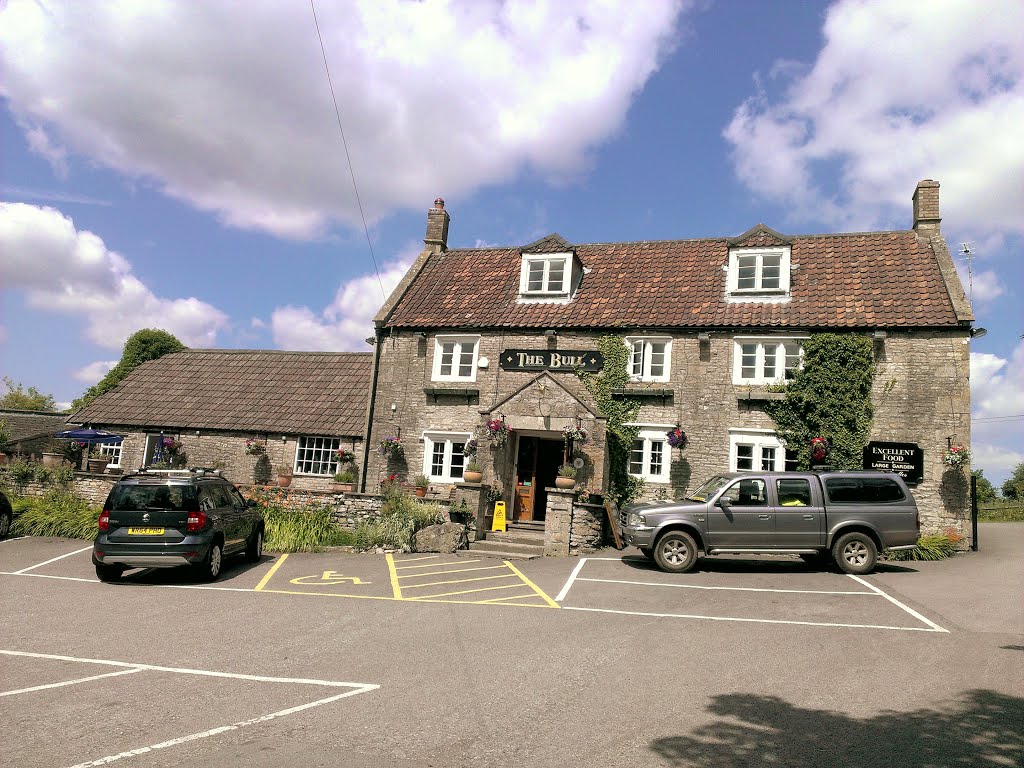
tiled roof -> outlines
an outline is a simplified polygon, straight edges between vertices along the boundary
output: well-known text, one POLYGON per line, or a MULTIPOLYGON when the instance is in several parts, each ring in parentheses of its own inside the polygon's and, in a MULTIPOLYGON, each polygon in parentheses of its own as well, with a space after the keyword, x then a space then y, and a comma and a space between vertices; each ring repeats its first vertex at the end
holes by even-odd
POLYGON ((76 421, 97 425, 176 427, 333 436, 360 436, 364 433, 372 364, 370 353, 325 353, 210 349, 181 351, 147 362, 128 375, 116 389, 101 396, 72 416, 76 421))
POLYGON ((523 247, 522 250, 525 253, 537 254, 548 253, 564 253, 570 251, 573 247, 557 233, 553 233, 549 235, 523 247))
POLYGON ((522 251, 528 248, 453 249, 431 256, 386 323, 395 327, 564 328, 778 327, 783 328, 957 327, 957 318, 931 245, 913 231, 797 236, 786 238, 762 226, 743 234, 744 243, 783 239, 792 243, 791 297, 782 303, 726 301, 726 280, 730 239, 585 244, 572 246, 587 271, 570 304, 517 303, 522 251))
POLYGON ((0 409, 0 421, 5 422, 10 430, 12 442, 42 437, 50 437, 56 432, 69 428, 66 422, 67 416, 59 413, 13 409, 0 409))

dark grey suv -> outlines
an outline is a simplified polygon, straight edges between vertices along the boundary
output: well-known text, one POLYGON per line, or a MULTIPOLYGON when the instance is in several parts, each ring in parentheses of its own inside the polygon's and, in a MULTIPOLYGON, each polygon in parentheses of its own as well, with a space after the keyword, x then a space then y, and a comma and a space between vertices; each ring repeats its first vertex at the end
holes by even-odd
POLYGON ((243 553, 251 563, 261 559, 265 524, 257 508, 245 500, 234 486, 212 469, 144 471, 123 476, 111 490, 98 521, 98 534, 94 542, 93 561, 100 581, 117 581, 126 569, 188 566, 194 575, 204 580, 213 581, 220 575, 225 555, 243 553))

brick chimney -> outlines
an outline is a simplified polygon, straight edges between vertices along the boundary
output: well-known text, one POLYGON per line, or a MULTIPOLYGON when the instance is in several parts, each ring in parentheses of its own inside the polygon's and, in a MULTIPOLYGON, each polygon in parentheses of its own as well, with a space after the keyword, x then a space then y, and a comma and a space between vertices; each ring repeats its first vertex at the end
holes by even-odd
POLYGON ((444 200, 438 197, 434 202, 434 206, 428 212, 426 234, 424 242, 428 247, 432 247, 436 253, 446 250, 447 244, 448 229, 450 218, 444 207, 444 200))
POLYGON ((918 183, 913 196, 913 229, 920 234, 928 236, 939 236, 939 226, 941 219, 939 211, 939 182, 927 179, 918 183))

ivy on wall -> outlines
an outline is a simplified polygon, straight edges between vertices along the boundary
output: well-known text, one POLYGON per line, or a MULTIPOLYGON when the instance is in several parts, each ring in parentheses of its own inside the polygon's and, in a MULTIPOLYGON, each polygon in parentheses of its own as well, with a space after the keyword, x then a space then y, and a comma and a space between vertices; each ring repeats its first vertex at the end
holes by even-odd
POLYGON ((795 372, 794 377, 779 390, 785 392, 785 399, 765 402, 765 411, 776 422, 776 433, 788 449, 797 451, 798 467, 808 469, 811 465, 810 446, 812 438, 825 437, 831 446, 825 463, 837 469, 858 469, 863 465, 863 447, 867 444, 872 420, 871 390, 875 370, 871 338, 862 335, 825 333, 812 336, 803 342, 804 355, 803 368, 795 372))
POLYGON ((608 495, 619 507, 630 502, 642 493, 644 481, 628 474, 629 455, 638 433, 638 428, 625 425, 635 420, 640 408, 639 399, 618 396, 613 398, 613 391, 624 389, 630 382, 628 367, 630 352, 623 338, 612 335, 599 337, 598 347, 604 358, 604 369, 598 373, 577 371, 577 375, 594 397, 601 414, 606 417, 606 440, 609 459, 608 495))

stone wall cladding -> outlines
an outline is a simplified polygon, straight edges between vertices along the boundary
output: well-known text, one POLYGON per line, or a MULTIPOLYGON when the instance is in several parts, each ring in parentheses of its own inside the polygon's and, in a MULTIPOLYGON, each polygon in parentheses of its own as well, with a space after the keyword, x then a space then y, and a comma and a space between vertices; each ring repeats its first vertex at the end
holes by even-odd
POLYGON ((551 488, 547 488, 547 502, 545 522, 545 531, 544 552, 545 556, 566 556, 570 554, 570 542, 572 534, 573 503, 574 491, 551 488))
POLYGON ((604 536, 604 522, 606 513, 603 507, 596 505, 589 505, 573 504, 569 546, 569 555, 575 555, 588 554, 602 547, 604 536))
MULTIPOLYGON (((253 484, 258 455, 246 455, 246 440, 252 437, 266 440, 266 454, 271 466, 271 483, 277 478, 276 468, 281 465, 294 466, 298 445, 298 437, 247 433, 198 430, 166 430, 164 434, 174 437, 182 442, 189 466, 221 467, 225 478, 237 484, 253 484)), ((111 428, 116 432, 125 436, 122 447, 120 468, 125 472, 133 471, 143 464, 147 434, 157 433, 111 428)), ((333 480, 331 476, 295 474, 290 487, 298 489, 328 491, 333 480)), ((343 437, 340 445, 356 453, 356 468, 362 460, 363 440, 343 437)))
MULTIPOLYGON (((916 443, 926 451, 925 481, 913 489, 922 514, 923 528, 936 531, 951 526, 969 535, 967 470, 951 472, 941 464, 947 436, 969 446, 969 347, 965 330, 921 332, 889 330, 887 340, 875 344, 879 363, 872 396, 875 412, 870 439, 916 443)), ((501 371, 498 358, 503 349, 597 349, 601 333, 560 332, 553 346, 542 333, 481 333, 480 355, 490 358, 490 366, 478 370, 475 382, 442 383, 431 381, 434 341, 432 333, 423 340, 401 331, 383 339, 370 445, 373 449, 384 435, 400 433, 406 446, 403 461, 386 464, 375 450, 368 451, 367 491, 375 491, 381 479, 394 471, 407 480, 423 472, 423 431, 430 430, 471 433, 481 428, 486 412, 537 377, 535 372, 501 371), (478 389, 478 396, 435 396, 424 394, 424 388, 478 389)), ((681 426, 690 442, 686 450, 671 449, 670 483, 645 483, 644 498, 681 497, 709 476, 729 468, 729 429, 775 429, 756 396, 764 388, 733 384, 734 337, 738 335, 759 338, 807 336, 807 332, 776 332, 745 329, 740 333, 712 332, 710 343, 700 344, 695 333, 671 334, 652 330, 650 335, 673 335, 670 381, 636 386, 651 389, 672 389, 672 398, 642 397, 637 423, 681 426)), ((484 482, 500 488, 512 516, 511 468, 514 462, 514 442, 500 452, 482 438, 478 457, 484 471, 484 482)), ((605 453, 603 423, 597 422, 595 435, 583 448, 595 465, 591 490, 599 493, 605 453)), ((551 423, 573 414, 551 413, 551 423)), ((574 373, 554 373, 554 377, 574 377, 574 373)), ((641 335, 631 330, 616 335, 641 335)))

